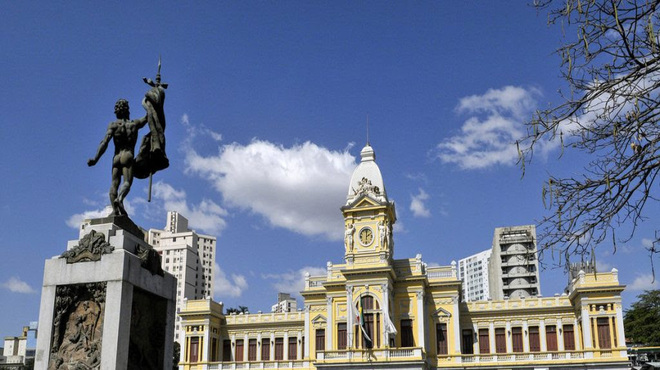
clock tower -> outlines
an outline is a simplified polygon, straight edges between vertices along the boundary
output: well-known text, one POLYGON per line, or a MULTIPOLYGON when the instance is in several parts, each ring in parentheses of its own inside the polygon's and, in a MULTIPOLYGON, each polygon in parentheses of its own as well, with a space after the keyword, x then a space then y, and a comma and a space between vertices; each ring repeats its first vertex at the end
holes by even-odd
POLYGON ((375 152, 368 143, 361 151, 361 162, 353 172, 349 186, 346 204, 341 208, 345 222, 345 235, 344 239, 345 253, 345 259, 348 266, 363 267, 367 265, 376 265, 389 264, 393 257, 393 245, 392 228, 396 220, 396 216, 394 202, 389 202, 380 170, 375 161, 375 152))

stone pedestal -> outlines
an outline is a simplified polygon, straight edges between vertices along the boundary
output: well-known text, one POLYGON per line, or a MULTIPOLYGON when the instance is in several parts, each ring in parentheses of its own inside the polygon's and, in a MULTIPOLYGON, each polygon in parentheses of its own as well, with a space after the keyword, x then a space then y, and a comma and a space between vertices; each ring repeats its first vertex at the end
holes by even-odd
POLYGON ((176 278, 161 269, 159 256, 145 241, 141 230, 125 217, 86 220, 81 227, 80 238, 69 243, 67 252, 46 261, 40 308, 35 369, 76 369, 80 368, 101 369, 171 369, 172 360, 176 291, 176 278))

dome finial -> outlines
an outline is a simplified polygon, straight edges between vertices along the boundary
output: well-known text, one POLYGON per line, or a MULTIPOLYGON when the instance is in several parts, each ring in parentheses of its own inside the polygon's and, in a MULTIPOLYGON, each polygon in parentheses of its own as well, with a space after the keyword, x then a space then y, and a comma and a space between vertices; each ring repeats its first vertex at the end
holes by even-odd
POLYGON ((366 131, 367 129, 366 136, 366 145, 369 146, 370 146, 369 135, 369 116, 367 112, 366 121, 366 131))

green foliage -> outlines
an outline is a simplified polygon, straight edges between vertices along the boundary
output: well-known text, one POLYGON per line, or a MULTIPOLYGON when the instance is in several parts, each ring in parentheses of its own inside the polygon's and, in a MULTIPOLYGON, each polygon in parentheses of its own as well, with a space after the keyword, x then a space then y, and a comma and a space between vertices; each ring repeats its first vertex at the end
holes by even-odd
POLYGON ((248 314, 249 312, 248 307, 246 306, 240 306, 239 304, 238 308, 227 308, 226 311, 225 311, 227 315, 234 313, 238 314, 241 313, 248 314))
POLYGON ((173 370, 177 370, 179 368, 178 365, 180 358, 180 352, 181 348, 180 344, 176 341, 174 341, 173 348, 173 370))
POLYGON ((660 290, 650 290, 643 293, 638 296, 638 301, 632 304, 631 308, 625 312, 624 323, 626 337, 634 343, 638 343, 647 346, 656 346, 660 345, 660 290))

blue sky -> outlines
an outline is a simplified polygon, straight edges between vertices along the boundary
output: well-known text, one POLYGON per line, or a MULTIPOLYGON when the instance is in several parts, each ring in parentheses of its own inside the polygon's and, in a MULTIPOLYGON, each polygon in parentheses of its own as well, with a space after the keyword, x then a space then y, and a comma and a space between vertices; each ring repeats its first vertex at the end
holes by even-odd
MULTIPOLYGON (((345 200, 350 176, 366 140, 366 120, 388 194, 397 204, 396 258, 409 258, 421 253, 426 263, 443 265, 491 247, 494 227, 536 223, 545 213, 540 190, 549 173, 569 175, 579 172, 586 158, 570 153, 559 161, 559 152, 550 145, 528 167, 523 179, 511 143, 523 133, 522 123, 536 110, 560 102, 557 91, 565 86, 560 77, 559 58, 552 53, 561 41, 561 27, 546 25, 546 15, 523 3, 479 2, 250 2, 116 3, 81 2, 5 3, 0 18, 0 87, 0 149, 4 188, 0 194, 0 220, 4 230, 0 239, 0 335, 18 335, 22 326, 37 320, 44 260, 65 251, 67 241, 77 237, 77 221, 104 213, 110 177, 109 152, 92 168, 86 167, 113 116, 113 105, 118 98, 129 99, 133 119, 144 115, 140 102, 147 87, 140 78, 155 76, 158 55, 162 55, 162 80, 170 84, 165 105, 167 150, 172 167, 154 176, 154 201, 146 203, 147 181, 136 180, 127 203, 132 219, 144 228, 164 228, 167 209, 187 215, 194 230, 218 236, 217 269, 215 298, 230 307, 248 306, 252 312, 269 310, 279 291, 297 291, 305 271, 320 273, 329 261, 340 264, 343 259, 341 207, 345 200)), ((629 286, 623 297, 627 307, 642 289, 653 287, 644 246, 650 244, 659 211, 654 203, 647 210, 648 221, 613 255, 611 245, 601 245, 597 257, 601 269, 619 268, 621 281, 629 286)), ((541 272, 541 292, 547 296, 563 290, 566 280, 561 269, 541 272)))

